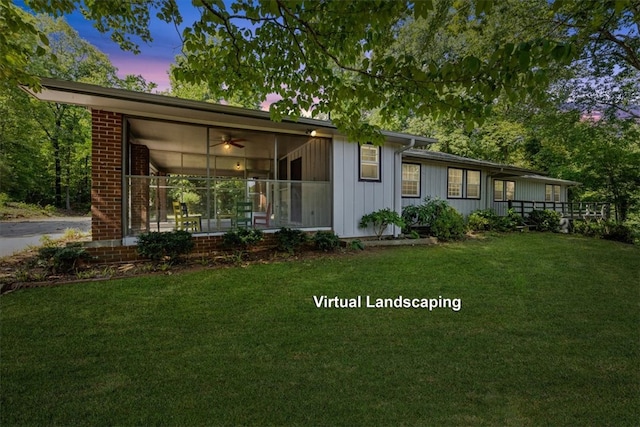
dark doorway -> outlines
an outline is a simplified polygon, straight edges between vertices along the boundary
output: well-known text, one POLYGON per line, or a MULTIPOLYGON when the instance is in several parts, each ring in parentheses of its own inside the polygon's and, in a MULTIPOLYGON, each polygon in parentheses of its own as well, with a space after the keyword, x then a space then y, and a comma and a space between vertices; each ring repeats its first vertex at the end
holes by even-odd
MULTIPOLYGON (((302 183, 291 183, 291 221, 297 223, 302 223, 302 183)), ((302 181, 302 158, 298 158, 290 162, 290 181, 302 181)))

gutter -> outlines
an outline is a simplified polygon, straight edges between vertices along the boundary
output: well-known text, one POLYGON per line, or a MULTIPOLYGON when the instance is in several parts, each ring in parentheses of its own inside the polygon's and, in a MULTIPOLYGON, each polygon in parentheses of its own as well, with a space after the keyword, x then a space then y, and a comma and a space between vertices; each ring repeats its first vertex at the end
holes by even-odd
MULTIPOLYGON (((402 189, 401 180, 402 178, 400 170, 400 176, 399 176, 397 168, 398 163, 397 159, 394 163, 394 211, 401 215, 402 211, 402 205, 401 198, 402 200, 401 187, 402 189)), ((415 138, 410 138, 409 145, 401 148, 395 151, 395 156, 400 156, 400 164, 402 164, 402 154, 403 152, 412 148, 415 146, 415 138)), ((393 234, 394 238, 398 237, 401 231, 398 226, 393 226, 393 234)))

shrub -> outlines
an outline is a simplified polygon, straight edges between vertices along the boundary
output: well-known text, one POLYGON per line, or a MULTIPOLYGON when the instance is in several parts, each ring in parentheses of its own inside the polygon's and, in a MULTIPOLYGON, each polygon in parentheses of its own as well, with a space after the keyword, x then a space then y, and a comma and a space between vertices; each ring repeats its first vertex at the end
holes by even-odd
POLYGON ((0 207, 6 206, 10 201, 10 200, 9 196, 5 193, 0 193, 0 207))
POLYGON ((301 246, 307 241, 307 234, 301 230, 286 228, 284 227, 275 233, 275 235, 277 242, 277 250, 287 252, 292 254, 301 246))
POLYGON ((351 241, 350 241, 348 245, 349 249, 354 250, 364 250, 364 245, 362 241, 358 239, 356 239, 351 241))
POLYGON ((384 208, 363 216, 359 224, 359 228, 367 228, 368 226, 372 226, 377 237, 380 239, 390 224, 400 227, 404 227, 405 223, 401 216, 396 212, 388 208, 384 208))
POLYGON ((87 251, 78 244, 71 244, 65 247, 45 246, 38 250, 38 258, 44 262, 49 270, 54 273, 68 273, 77 269, 82 262, 90 261, 91 257, 87 251))
POLYGON ((442 210, 431 225, 430 229, 430 233, 434 236, 443 241, 458 240, 462 239, 465 234, 465 225, 463 216, 452 207, 448 206, 446 209, 442 210))
POLYGON ((581 234, 588 237, 602 237, 605 231, 603 223, 600 221, 591 221, 577 220, 573 222, 573 229, 574 233, 581 234))
POLYGON ((178 230, 170 232, 152 232, 144 233, 138 236, 138 243, 137 250, 138 254, 146 258, 156 261, 166 258, 172 263, 180 261, 182 255, 188 254, 194 247, 193 237, 189 232, 182 230, 178 230))
POLYGON ((522 225, 523 221, 519 214, 515 213, 511 208, 506 216, 503 217, 498 215, 491 208, 486 210, 477 210, 471 213, 468 218, 468 228, 474 231, 498 231, 503 232, 515 230, 518 225, 522 225))
POLYGON ((497 216, 493 210, 477 210, 470 214, 467 221, 469 229, 475 231, 489 231, 493 229, 496 221, 497 216))
POLYGON ((465 227, 464 218, 452 207, 445 200, 433 199, 426 197, 422 205, 407 206, 403 209, 402 216, 404 220, 409 226, 409 231, 413 234, 412 227, 421 226, 426 227, 428 235, 436 237, 441 240, 454 240, 461 239, 465 233, 465 227))
POLYGON ((231 230, 224 234, 223 239, 223 243, 227 246, 236 247, 240 247, 246 249, 257 244, 263 240, 264 236, 262 230, 256 229, 241 228, 239 229, 231 230))
POLYGON ((331 231, 317 231, 313 237, 313 241, 316 249, 324 251, 333 251, 340 246, 340 241, 338 235, 337 235, 331 231))
POLYGON ((610 240, 631 244, 635 243, 634 242, 634 234, 632 228, 626 225, 613 223, 614 224, 609 224, 605 227, 605 231, 602 237, 605 239, 610 240))
POLYGON ((437 198, 433 199, 426 197, 421 205, 409 205, 402 208, 402 217, 409 231, 418 226, 426 227, 429 229, 441 212, 447 209, 449 205, 445 200, 441 200, 437 198))
POLYGON ((550 210, 533 210, 529 213, 528 218, 529 222, 535 226, 538 231, 548 231, 557 232, 559 228, 561 216, 558 212, 550 210))

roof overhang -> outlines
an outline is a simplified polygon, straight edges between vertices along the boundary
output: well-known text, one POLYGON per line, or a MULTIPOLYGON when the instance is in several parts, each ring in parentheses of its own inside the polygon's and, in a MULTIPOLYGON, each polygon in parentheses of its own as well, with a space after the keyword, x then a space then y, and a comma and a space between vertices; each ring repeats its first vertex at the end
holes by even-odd
MULTIPOLYGON (((269 112, 258 110, 253 110, 231 106, 183 99, 164 95, 145 93, 113 88, 107 88, 90 84, 46 78, 41 78, 42 91, 36 92, 24 86, 23 89, 39 100, 81 106, 120 113, 131 116, 212 126, 231 127, 261 131, 300 134, 305 134, 314 129, 320 137, 330 137, 341 134, 332 122, 308 118, 300 118, 296 120, 285 118, 280 122, 272 121, 269 112)), ((402 133, 383 131, 386 141, 403 145, 411 145, 412 140, 416 146, 424 146, 434 143, 435 139, 402 133)))

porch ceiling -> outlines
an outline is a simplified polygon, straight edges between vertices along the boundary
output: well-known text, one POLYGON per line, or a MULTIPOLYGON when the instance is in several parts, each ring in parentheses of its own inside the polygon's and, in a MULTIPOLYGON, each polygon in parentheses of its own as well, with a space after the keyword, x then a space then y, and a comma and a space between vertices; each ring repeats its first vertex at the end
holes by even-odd
POLYGON ((207 142, 207 127, 202 125, 137 118, 127 118, 128 128, 131 143, 144 145, 149 147, 151 164, 157 169, 167 173, 180 173, 205 175, 207 164, 207 145, 209 145, 209 164, 211 169, 224 170, 237 172, 235 165, 239 162, 245 167, 260 171, 273 170, 264 160, 272 161, 276 155, 275 143, 277 139, 277 154, 279 159, 309 140, 308 136, 262 132, 243 129, 235 129, 220 127, 209 127, 209 138, 207 142), (235 139, 241 147, 231 145, 226 149, 222 139, 235 139))

